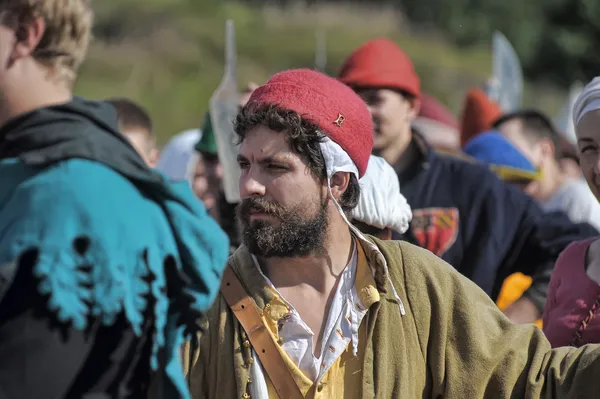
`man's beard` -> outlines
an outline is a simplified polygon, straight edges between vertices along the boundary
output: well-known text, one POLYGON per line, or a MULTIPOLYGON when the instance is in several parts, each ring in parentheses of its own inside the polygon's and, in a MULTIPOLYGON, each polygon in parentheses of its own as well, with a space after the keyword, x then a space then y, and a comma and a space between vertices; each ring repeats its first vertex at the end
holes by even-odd
POLYGON ((279 204, 267 201, 261 198, 243 199, 238 208, 238 215, 243 224, 243 242, 252 254, 266 258, 277 257, 304 257, 322 250, 325 242, 326 232, 329 222, 327 212, 327 200, 320 204, 316 216, 307 218, 306 206, 298 205, 291 207, 284 207, 279 204), (251 212, 260 212, 271 216, 279 221, 279 225, 274 225, 268 220, 258 220, 250 221, 251 212))

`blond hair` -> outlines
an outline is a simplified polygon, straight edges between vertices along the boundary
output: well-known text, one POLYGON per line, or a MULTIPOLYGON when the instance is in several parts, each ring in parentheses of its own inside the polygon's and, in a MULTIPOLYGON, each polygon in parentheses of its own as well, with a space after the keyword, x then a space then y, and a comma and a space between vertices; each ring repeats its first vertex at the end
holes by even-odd
POLYGON ((91 36, 91 32, 93 21, 93 14, 90 4, 91 0, 0 0, 0 15, 2 15, 2 23, 17 31, 17 36, 21 26, 34 18, 41 17, 45 21, 46 27, 42 37, 32 56, 41 64, 50 69, 55 76, 72 84, 76 77, 78 69, 85 57, 91 36))

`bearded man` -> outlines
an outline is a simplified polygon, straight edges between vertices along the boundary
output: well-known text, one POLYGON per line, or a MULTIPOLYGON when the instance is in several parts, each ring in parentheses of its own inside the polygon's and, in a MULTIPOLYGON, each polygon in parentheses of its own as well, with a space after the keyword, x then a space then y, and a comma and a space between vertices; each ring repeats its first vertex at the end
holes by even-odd
POLYGON ((349 223, 347 214, 356 206, 361 191, 357 180, 365 174, 373 144, 372 123, 368 108, 349 87, 325 75, 309 70, 291 70, 274 75, 266 84, 256 89, 236 120, 236 131, 241 141, 238 162, 241 169, 239 214, 244 224, 243 244, 230 259, 222 280, 221 295, 209 312, 198 342, 184 347, 184 363, 193 397, 206 399, 263 398, 424 398, 585 397, 594 394, 593 378, 600 370, 600 347, 552 350, 541 330, 533 325, 513 325, 483 291, 431 252, 401 241, 383 241, 364 235, 349 223))

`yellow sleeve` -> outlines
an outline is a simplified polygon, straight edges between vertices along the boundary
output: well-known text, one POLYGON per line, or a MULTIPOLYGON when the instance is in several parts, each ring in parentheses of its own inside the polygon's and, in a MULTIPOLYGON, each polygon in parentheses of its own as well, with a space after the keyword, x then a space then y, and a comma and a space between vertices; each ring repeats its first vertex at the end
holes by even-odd
POLYGON ((432 376, 433 397, 470 398, 570 398, 598 397, 597 379, 600 374, 600 345, 590 345, 579 349, 571 348, 560 348, 552 350, 541 329, 533 325, 513 325, 482 290, 443 261, 426 250, 401 243, 406 290, 420 339, 425 342, 427 363, 432 376))

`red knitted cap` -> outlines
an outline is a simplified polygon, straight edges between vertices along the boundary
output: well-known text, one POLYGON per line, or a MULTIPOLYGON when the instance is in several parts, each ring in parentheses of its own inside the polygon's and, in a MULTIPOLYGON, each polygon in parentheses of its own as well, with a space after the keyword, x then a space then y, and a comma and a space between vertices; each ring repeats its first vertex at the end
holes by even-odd
POLYGON ((373 145, 373 128, 371 116, 363 100, 347 86, 334 79, 323 74, 309 69, 296 69, 278 73, 254 91, 248 102, 248 106, 275 104, 280 108, 293 111, 318 126, 321 130, 325 134, 345 151, 356 166, 359 172, 359 177, 363 176, 366 170, 373 145))
POLYGON ((391 40, 381 38, 369 41, 358 48, 350 55, 340 70, 338 78, 347 85, 355 87, 388 88, 402 90, 418 98, 420 97, 420 81, 408 56, 391 40))
POLYGON ((463 146, 474 137, 483 132, 491 129, 493 123, 502 115, 502 111, 499 105, 489 99, 486 93, 480 89, 472 89, 468 91, 465 102, 462 118, 461 135, 461 145, 463 146))

